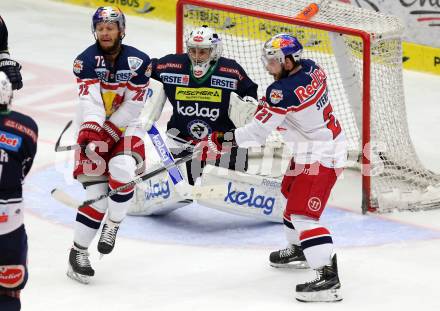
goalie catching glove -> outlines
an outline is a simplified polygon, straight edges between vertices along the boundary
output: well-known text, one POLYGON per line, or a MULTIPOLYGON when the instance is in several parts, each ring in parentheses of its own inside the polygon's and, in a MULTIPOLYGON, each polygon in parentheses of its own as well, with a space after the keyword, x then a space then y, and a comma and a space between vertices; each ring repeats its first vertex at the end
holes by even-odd
POLYGON ((255 114, 264 107, 264 97, 262 100, 258 101, 254 98, 250 96, 245 96, 244 98, 240 97, 237 93, 231 91, 228 113, 229 117, 236 127, 241 127, 251 122, 255 114))
POLYGON ((215 131, 208 135, 205 139, 201 141, 196 145, 195 150, 203 150, 200 154, 200 160, 203 161, 217 160, 224 154, 230 152, 232 148, 237 146, 235 140, 233 131, 227 132, 226 133, 215 131))

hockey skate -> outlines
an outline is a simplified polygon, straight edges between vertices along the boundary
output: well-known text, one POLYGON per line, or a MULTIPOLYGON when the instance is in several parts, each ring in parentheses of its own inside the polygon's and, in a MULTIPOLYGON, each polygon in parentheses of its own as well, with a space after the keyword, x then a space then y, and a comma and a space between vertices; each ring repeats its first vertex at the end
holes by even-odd
POLYGON ((307 262, 303 252, 300 246, 294 245, 289 245, 287 248, 280 250, 272 252, 269 257, 270 265, 277 268, 286 268, 303 269, 310 268, 307 262))
POLYGON ((81 283, 86 284, 90 283, 90 277, 94 276, 95 272, 91 266, 89 259, 89 254, 86 249, 82 249, 78 247, 74 244, 70 251, 69 258, 69 263, 68 267, 67 276, 81 283))
POLYGON ((111 253, 115 245, 116 238, 117 232, 119 228, 119 223, 114 222, 107 218, 106 222, 103 226, 100 238, 97 246, 98 250, 101 255, 105 255, 111 253))
POLYGON ((338 275, 336 255, 333 255, 331 265, 327 265, 316 270, 317 274, 317 278, 313 281, 300 284, 296 285, 296 300, 303 302, 335 302, 340 301, 343 299, 340 293, 340 288, 341 286, 338 275))

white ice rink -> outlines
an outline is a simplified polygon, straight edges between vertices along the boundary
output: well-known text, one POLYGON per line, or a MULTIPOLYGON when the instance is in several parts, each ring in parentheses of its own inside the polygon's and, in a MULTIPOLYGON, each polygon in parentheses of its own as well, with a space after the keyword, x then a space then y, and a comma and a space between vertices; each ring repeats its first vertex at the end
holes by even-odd
MULTIPOLYGON (((73 235, 74 211, 52 200, 48 190, 66 183, 62 173, 67 172, 65 155, 54 154, 54 143, 67 121, 73 118, 76 95, 76 88, 71 68, 73 59, 94 41, 89 28, 93 10, 44 0, 0 0, 0 13, 7 23, 11 56, 23 64, 24 88, 15 94, 14 108, 34 117, 41 128, 37 158, 25 186, 26 214, 25 222, 29 238, 29 281, 22 293, 23 311, 67 311, 192 310, 256 310, 440 310, 440 211, 360 216, 360 192, 338 186, 322 219, 333 233, 337 249, 344 300, 337 304, 301 304, 294 299, 294 286, 315 276, 312 271, 284 271, 268 267, 269 251, 285 246, 282 226, 222 213, 199 206, 185 207, 165 217, 130 217, 123 223, 114 252, 100 260, 93 244, 91 259, 97 274, 89 285, 81 285, 66 277, 67 258, 73 235)), ((404 78, 410 132, 420 157, 427 167, 440 173, 440 100, 440 76, 405 71, 404 78)), ((128 16, 126 44, 133 45, 155 58, 174 51, 175 25, 128 16)), ((78 184, 66 184, 74 191, 79 191, 78 184)))

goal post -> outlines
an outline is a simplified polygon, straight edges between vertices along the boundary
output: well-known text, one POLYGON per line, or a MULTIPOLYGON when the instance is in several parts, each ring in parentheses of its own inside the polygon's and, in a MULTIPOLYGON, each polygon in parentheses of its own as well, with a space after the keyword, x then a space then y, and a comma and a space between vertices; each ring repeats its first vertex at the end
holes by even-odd
POLYGON ((273 79, 267 74, 260 61, 262 45, 269 38, 278 33, 289 33, 297 36, 304 46, 303 57, 312 59, 322 66, 327 75, 331 102, 346 133, 350 156, 361 163, 363 212, 372 211, 384 212, 396 209, 405 210, 429 209, 440 207, 440 177, 421 165, 409 136, 403 90, 402 61, 402 46, 403 26, 398 18, 344 4, 336 1, 324 0, 311 1, 305 0, 286 1, 266 0, 218 0, 214 1, 192 0, 178 0, 176 15, 176 52, 185 52, 184 42, 191 29, 205 24, 215 29, 223 41, 223 56, 236 60, 259 86, 260 97, 273 79), (319 11, 310 19, 294 18, 306 7, 313 2, 319 5, 319 11))

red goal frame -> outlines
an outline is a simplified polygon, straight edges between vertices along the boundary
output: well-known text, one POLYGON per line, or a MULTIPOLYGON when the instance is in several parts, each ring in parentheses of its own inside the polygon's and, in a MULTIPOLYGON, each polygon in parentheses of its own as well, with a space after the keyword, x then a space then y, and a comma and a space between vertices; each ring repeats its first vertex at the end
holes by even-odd
POLYGON ((183 53, 184 31, 184 7, 190 5, 212 9, 216 9, 233 13, 265 19, 284 23, 294 25, 314 28, 326 31, 336 32, 361 38, 363 45, 363 77, 362 116, 362 163, 361 167, 362 181, 362 211, 364 214, 368 211, 373 211, 377 208, 372 208, 371 203, 370 153, 371 155, 370 142, 370 80, 371 48, 371 34, 362 30, 332 25, 308 20, 300 19, 259 11, 231 6, 203 0, 178 0, 176 7, 176 53, 183 53))

